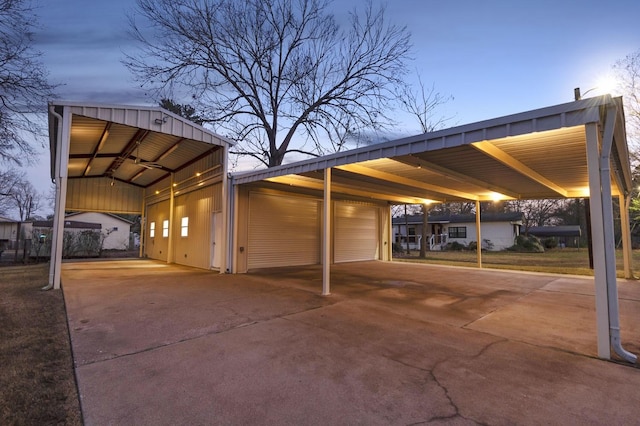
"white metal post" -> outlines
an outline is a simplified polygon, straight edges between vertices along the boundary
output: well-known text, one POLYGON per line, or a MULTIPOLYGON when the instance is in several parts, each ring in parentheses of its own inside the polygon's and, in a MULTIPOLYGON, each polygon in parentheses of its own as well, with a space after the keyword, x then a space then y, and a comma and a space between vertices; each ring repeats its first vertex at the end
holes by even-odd
POLYGON ((167 257, 167 263, 174 263, 174 249, 173 245, 174 243, 173 230, 178 228, 174 228, 174 173, 171 173, 170 182, 170 186, 169 225, 167 257))
POLYGON ((619 195, 619 199, 621 223, 622 244, 624 268, 624 277, 627 279, 633 279, 632 254, 632 247, 630 226, 629 213, 631 198, 630 196, 619 195))
POLYGON ((330 295, 330 274, 331 252, 331 168, 326 168, 324 171, 324 193, 323 216, 323 251, 322 255, 323 275, 323 284, 322 295, 330 295))
POLYGON ((139 248, 139 258, 143 258, 144 253, 144 249, 146 242, 146 188, 143 192, 141 211, 140 225, 139 248))
POLYGON ((62 128, 57 141, 56 152, 55 177, 56 181, 56 203, 53 223, 50 274, 50 283, 54 289, 59 289, 61 285, 61 267, 63 244, 65 213, 67 186, 68 166, 68 162, 70 139, 71 115, 70 107, 66 106, 63 109, 62 119, 59 125, 62 128))
MULTIPOLYGON (((221 207, 222 224, 220 228, 220 235, 216 235, 216 239, 215 243, 221 245, 219 252, 221 256, 220 263, 220 268, 219 272, 223 274, 228 270, 227 263, 228 248, 230 244, 229 233, 228 231, 230 218, 229 217, 228 204, 231 191, 229 191, 228 184, 227 170, 228 158, 228 146, 225 141, 223 148, 222 168, 221 207)), ((216 248, 211 244, 209 245, 213 251, 216 248)), ((210 254, 209 259, 213 258, 210 254)))
POLYGON ((477 264, 478 268, 482 268, 482 260, 481 225, 480 202, 481 201, 476 200, 475 204, 476 214, 476 230, 477 252, 477 264))
POLYGON ((610 347, 609 312, 607 289, 607 267, 604 254, 606 250, 604 236, 603 201, 602 196, 599 163, 600 152, 598 124, 590 123, 586 125, 586 138, 587 158, 589 181, 591 229, 593 253, 596 315, 598 357, 609 360, 611 356, 610 347))

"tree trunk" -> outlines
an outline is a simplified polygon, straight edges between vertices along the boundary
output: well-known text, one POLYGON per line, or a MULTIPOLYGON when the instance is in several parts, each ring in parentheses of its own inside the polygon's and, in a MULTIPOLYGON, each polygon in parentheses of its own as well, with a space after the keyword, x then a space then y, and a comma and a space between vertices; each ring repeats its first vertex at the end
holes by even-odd
POLYGON ((407 204, 406 206, 406 203, 404 207, 405 209, 404 215, 405 217, 405 234, 406 248, 406 252, 408 256, 410 253, 408 227, 407 204))
POLYGON ((420 254, 420 258, 426 258, 427 237, 428 219, 428 209, 426 204, 422 204, 422 230, 421 235, 420 254))

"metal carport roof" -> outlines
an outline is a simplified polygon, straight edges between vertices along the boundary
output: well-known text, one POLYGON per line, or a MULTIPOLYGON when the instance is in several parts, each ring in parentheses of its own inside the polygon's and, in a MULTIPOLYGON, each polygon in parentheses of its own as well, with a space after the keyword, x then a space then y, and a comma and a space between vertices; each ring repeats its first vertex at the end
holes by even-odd
MULTIPOLYGON (((391 203, 421 203, 463 201, 474 201, 479 212, 479 202, 500 199, 590 198, 590 204, 594 266, 599 356, 609 359, 612 346, 623 359, 633 362, 638 358, 621 348, 620 338, 613 225, 612 196, 620 196, 620 206, 628 206, 632 184, 622 99, 605 95, 405 138, 268 169, 231 175, 233 185, 254 184, 290 191, 312 192, 324 199, 322 251, 323 275, 323 294, 329 294, 331 246, 331 199, 335 196, 381 200, 391 203)), ((623 231, 625 274, 631 274, 630 234, 623 231)), ((629 229, 628 208, 620 208, 622 229, 629 229)), ((478 249, 478 262, 481 267, 481 253, 478 249)), ((478 242, 480 226, 476 226, 478 242)))
POLYGON ((49 123, 52 179, 55 179, 55 165, 58 158, 57 150, 60 138, 61 120, 56 115, 62 116, 67 107, 71 121, 68 160, 68 179, 107 177, 140 187, 147 187, 186 166, 232 142, 190 121, 160 107, 143 107, 89 103, 77 103, 66 101, 57 101, 50 104, 49 123))
POLYGON ((332 192, 402 203, 446 202, 457 201, 489 201, 499 199, 533 199, 589 197, 586 124, 603 122, 602 108, 614 104, 617 110, 614 145, 612 149, 613 195, 625 194, 631 191, 632 184, 621 99, 602 96, 419 135, 264 170, 234 174, 234 183, 241 184, 260 181, 310 189, 322 190, 323 170, 332 167, 332 192))

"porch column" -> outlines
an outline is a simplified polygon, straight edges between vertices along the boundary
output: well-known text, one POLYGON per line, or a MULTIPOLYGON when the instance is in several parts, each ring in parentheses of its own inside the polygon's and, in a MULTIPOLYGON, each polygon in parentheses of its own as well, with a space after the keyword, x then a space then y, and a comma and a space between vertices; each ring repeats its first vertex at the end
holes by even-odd
POLYGON ((623 251, 624 273, 624 277, 627 279, 633 279, 632 251, 632 247, 630 226, 629 215, 629 211, 631 200, 630 196, 621 195, 619 195, 619 200, 621 223, 622 247, 623 251))
POLYGON ((482 268, 482 259, 481 228, 480 201, 476 200, 475 204, 476 214, 476 229, 477 251, 477 264, 478 268, 482 268))
POLYGON ((61 263, 63 247, 65 212, 67 189, 68 163, 70 139, 71 117, 70 107, 64 106, 62 117, 52 110, 52 113, 59 119, 56 152, 56 162, 54 166, 54 174, 56 186, 56 195, 51 246, 51 254, 49 278, 49 286, 53 286, 54 289, 60 289, 61 283, 61 263))
POLYGON ((330 294, 330 273, 331 251, 331 168, 326 168, 324 171, 324 188, 323 221, 322 263, 323 269, 323 282, 322 295, 326 296, 330 294))

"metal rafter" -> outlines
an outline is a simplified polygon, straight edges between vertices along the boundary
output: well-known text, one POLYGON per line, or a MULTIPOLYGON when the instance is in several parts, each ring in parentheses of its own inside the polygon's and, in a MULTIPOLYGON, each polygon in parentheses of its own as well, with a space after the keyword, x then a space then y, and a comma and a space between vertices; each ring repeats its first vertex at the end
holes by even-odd
POLYGON ((471 144, 474 148, 496 160, 510 168, 552 190, 564 197, 568 197, 568 191, 540 174, 488 141, 479 142, 471 144))
MULTIPOLYGON (((472 177, 466 174, 451 170, 447 168, 428 161, 416 156, 393 157, 390 159, 413 167, 420 167, 454 180, 464 183, 470 183, 481 188, 485 188, 491 191, 516 199, 522 198, 520 194, 506 188, 472 177)), ((480 201, 490 200, 490 198, 483 199, 479 198, 480 201)))
POLYGON ((403 177, 398 175, 377 170, 368 167, 352 164, 353 165, 338 166, 334 168, 353 173, 373 177, 382 180, 434 192, 444 195, 448 195, 475 201, 479 199, 477 195, 453 189, 427 183, 416 180, 403 177))

